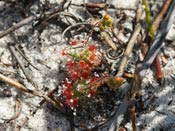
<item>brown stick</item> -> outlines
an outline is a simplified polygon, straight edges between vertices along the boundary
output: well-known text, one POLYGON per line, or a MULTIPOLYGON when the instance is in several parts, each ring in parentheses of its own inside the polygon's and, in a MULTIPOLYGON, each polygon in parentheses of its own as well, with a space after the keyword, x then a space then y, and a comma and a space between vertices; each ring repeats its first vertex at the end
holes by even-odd
POLYGON ((34 16, 30 16, 26 18, 16 24, 2 32, 0 32, 0 38, 1 38, 8 34, 21 27, 31 22, 37 18, 34 16))
POLYGON ((19 53, 31 66, 37 70, 41 70, 40 69, 33 65, 30 61, 25 55, 26 54, 22 54, 24 53, 17 47, 14 48, 19 52, 19 53))
POLYGON ((161 10, 158 15, 155 19, 153 23, 153 29, 156 31, 159 27, 162 20, 167 12, 168 9, 170 5, 172 0, 166 0, 163 5, 161 9, 161 10))
MULTIPOLYGON (((5 36, 14 31, 27 24, 28 24, 33 21, 39 19, 41 19, 40 14, 35 15, 37 16, 30 16, 20 21, 14 25, 10 27, 2 32, 0 32, 0 39, 5 36)), ((41 18, 45 18, 46 15, 48 17, 53 14, 61 11, 60 7, 57 8, 53 10, 55 11, 51 10, 50 10, 46 12, 43 12, 46 14, 41 18)))
MULTIPOLYGON (((103 3, 85 3, 85 7, 86 6, 90 8, 98 8, 102 10, 104 10, 106 8, 107 4, 103 3)), ((84 6, 83 4, 82 6, 84 6)))
POLYGON ((18 56, 16 51, 14 45, 9 45, 9 47, 10 51, 15 58, 16 60, 19 65, 19 66, 27 79, 37 90, 38 88, 38 87, 37 83, 33 80, 33 77, 32 74, 29 72, 30 71, 25 68, 23 63, 22 62, 22 61, 19 56, 18 56))
POLYGON ((21 102, 17 97, 16 100, 16 105, 15 110, 14 123, 14 131, 19 131, 18 124, 17 123, 17 119, 16 119, 20 114, 22 107, 21 106, 21 102))
POLYGON ((0 80, 1 80, 9 84, 22 91, 36 96, 44 98, 47 102, 51 103, 51 104, 62 112, 64 112, 64 110, 63 106, 60 102, 56 102, 47 96, 40 93, 40 92, 33 90, 31 90, 26 88, 21 84, 17 82, 12 80, 12 79, 6 77, 1 74, 0 75, 0 80))
POLYGON ((102 38, 107 42, 108 45, 109 43, 109 46, 112 46, 110 47, 116 51, 117 51, 117 48, 115 44, 112 40, 107 32, 103 31, 101 33, 102 38))
POLYGON ((140 33, 141 27, 140 23, 138 23, 135 28, 134 33, 133 33, 131 38, 126 49, 120 64, 120 66, 118 70, 117 76, 121 76, 123 74, 124 70, 125 67, 130 54, 132 50, 135 43, 135 39, 136 40, 139 33, 140 33))
POLYGON ((9 78, 4 76, 5 75, 0 74, 0 80, 1 80, 11 85, 12 86, 13 86, 22 91, 27 92, 28 90, 21 84, 9 78))
POLYGON ((18 131, 20 131, 23 126, 28 122, 29 118, 30 117, 25 117, 22 124, 18 127, 18 131))
POLYGON ((135 112, 135 108, 136 107, 132 106, 130 108, 129 106, 130 117, 132 124, 133 131, 137 131, 136 127, 136 123, 135 112))
POLYGON ((139 23, 141 18, 142 18, 143 11, 141 7, 141 6, 138 5, 138 9, 137 11, 136 18, 137 26, 136 24, 135 29, 128 43, 128 45, 123 56, 122 60, 121 60, 119 68, 116 76, 120 76, 123 75, 124 69, 125 67, 130 54, 133 48, 138 35, 139 35, 140 32, 142 27, 141 28, 141 24, 139 23))
POLYGON ((160 59, 159 55, 157 55, 154 61, 155 66, 156 68, 155 72, 158 82, 161 83, 163 75, 161 67, 160 59))

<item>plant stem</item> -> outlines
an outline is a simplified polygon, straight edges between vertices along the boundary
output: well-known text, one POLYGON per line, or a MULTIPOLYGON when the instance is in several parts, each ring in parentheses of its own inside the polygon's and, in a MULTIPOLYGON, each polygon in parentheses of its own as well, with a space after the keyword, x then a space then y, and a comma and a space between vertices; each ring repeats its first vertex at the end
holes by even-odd
POLYGON ((143 3, 146 16, 146 20, 147 22, 149 27, 149 31, 152 38, 153 40, 155 33, 155 31, 154 31, 151 19, 151 17, 148 4, 147 5, 147 0, 142 0, 143 3))
POLYGON ((136 38, 137 39, 139 32, 140 34, 141 26, 139 22, 136 26, 134 31, 129 41, 126 49, 123 55, 123 57, 120 63, 120 65, 116 76, 122 76, 122 75, 124 71, 124 69, 125 67, 130 54, 134 46, 135 42, 136 38))
POLYGON ((129 108, 131 123, 132 121, 132 127, 133 131, 137 131, 136 124, 135 110, 135 107, 134 106, 130 106, 129 108))

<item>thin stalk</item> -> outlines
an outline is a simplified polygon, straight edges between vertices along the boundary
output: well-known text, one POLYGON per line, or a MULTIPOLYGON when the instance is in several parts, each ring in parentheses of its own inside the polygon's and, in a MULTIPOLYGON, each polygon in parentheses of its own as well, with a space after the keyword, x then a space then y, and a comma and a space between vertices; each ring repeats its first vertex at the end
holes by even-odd
POLYGON ((129 108, 131 123, 132 121, 132 127, 133 131, 137 131, 136 124, 135 110, 135 107, 134 106, 130 106, 129 108))
POLYGON ((146 20, 148 24, 149 28, 149 29, 150 34, 153 40, 155 33, 155 32, 153 28, 153 24, 152 24, 150 12, 149 7, 147 3, 147 0, 142 0, 143 3, 146 16, 146 20))

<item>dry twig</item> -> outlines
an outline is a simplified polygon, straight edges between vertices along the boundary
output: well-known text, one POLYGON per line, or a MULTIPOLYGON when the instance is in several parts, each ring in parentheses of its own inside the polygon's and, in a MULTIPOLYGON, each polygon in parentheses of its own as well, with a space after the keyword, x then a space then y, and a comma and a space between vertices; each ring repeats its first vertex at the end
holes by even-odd
POLYGON ((137 131, 136 124, 135 110, 135 107, 134 106, 130 106, 129 108, 131 123, 132 121, 132 127, 133 131, 137 131))
POLYGON ((61 40, 63 41, 64 38, 67 32, 72 28, 82 25, 92 25, 90 23, 86 22, 79 22, 81 23, 77 23, 73 25, 68 26, 63 32, 62 35, 61 40))
POLYGON ((15 46, 15 48, 20 54, 32 67, 37 70, 41 70, 40 69, 33 65, 30 61, 25 55, 19 48, 15 46))
POLYGON ((15 117, 14 124, 14 131, 19 131, 19 127, 18 127, 16 118, 18 117, 22 109, 21 102, 17 97, 16 99, 16 103, 15 114, 14 119, 15 117))
POLYGON ((41 14, 38 14, 34 16, 30 16, 26 18, 25 18, 14 25, 10 27, 2 32, 0 32, 0 38, 1 38, 9 34, 23 26, 26 25, 35 20, 39 20, 42 19, 42 21, 44 17, 46 19, 50 16, 52 19, 51 15, 52 16, 58 12, 62 11, 60 10, 62 9, 58 8, 54 10, 52 9, 46 12, 43 13, 46 14, 41 17, 41 14))
POLYGON ((140 22, 140 20, 142 17, 143 12, 140 6, 141 5, 138 5, 138 9, 137 11, 136 18, 137 26, 136 24, 135 29, 128 43, 128 45, 123 56, 122 60, 121 60, 119 68, 116 76, 120 76, 123 75, 124 69, 126 65, 127 61, 129 58, 130 53, 131 53, 134 46, 135 42, 136 41, 138 36, 140 32, 142 27, 141 26, 139 22, 140 22))
POLYGON ((167 12, 168 9, 172 1, 173 0, 166 0, 163 5, 159 13, 155 19, 153 23, 153 28, 155 32, 158 28, 159 28, 160 24, 164 17, 167 12))
POLYGON ((32 74, 28 71, 30 70, 27 70, 22 62, 22 61, 19 56, 18 56, 16 51, 14 45, 9 45, 9 47, 10 51, 15 58, 16 60, 23 72, 28 81, 37 89, 38 89, 38 85, 36 83, 32 78, 33 78, 32 74))
POLYGON ((108 45, 109 43, 109 47, 110 45, 112 49, 116 51, 117 51, 117 48, 115 44, 112 40, 108 33, 104 31, 102 31, 101 34, 102 38, 107 42, 108 45))
POLYGON ((125 67, 130 54, 132 50, 135 43, 135 39, 136 40, 139 33, 140 33, 141 27, 140 23, 139 22, 136 26, 131 38, 130 37, 130 42, 129 40, 128 45, 126 49, 120 64, 118 71, 117 76, 121 76, 123 73, 125 67))
POLYGON ((38 91, 32 90, 26 88, 21 84, 20 83, 13 80, 1 74, 0 75, 0 80, 1 80, 13 86, 19 90, 33 95, 44 98, 45 100, 46 101, 50 103, 55 107, 61 111, 59 112, 64 112, 64 110, 63 105, 59 102, 58 101, 56 102, 47 96, 42 94, 38 91))
POLYGON ((24 19, 18 23, 9 28, 2 32, 0 32, 0 38, 1 38, 12 32, 21 27, 33 21, 34 20, 36 20, 36 17, 34 16, 30 16, 24 19))
POLYGON ((28 122, 29 118, 28 117, 24 117, 26 118, 24 119, 22 124, 19 126, 18 127, 18 131, 20 131, 21 128, 28 122))

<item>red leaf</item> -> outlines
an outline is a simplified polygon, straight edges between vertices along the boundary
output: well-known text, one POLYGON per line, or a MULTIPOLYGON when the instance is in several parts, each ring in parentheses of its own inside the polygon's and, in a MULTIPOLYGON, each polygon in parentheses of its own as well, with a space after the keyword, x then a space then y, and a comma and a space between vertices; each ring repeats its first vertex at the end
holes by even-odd
POLYGON ((71 78, 74 80, 78 80, 80 76, 79 76, 78 72, 74 71, 71 75, 71 78))
POLYGON ((68 62, 68 68, 70 69, 74 67, 75 63, 72 59, 71 61, 68 62))
POLYGON ((72 97, 73 93, 71 89, 67 88, 66 90, 65 88, 63 95, 64 93, 64 96, 66 99, 70 99, 72 97))
POLYGON ((83 71, 81 75, 84 79, 88 79, 90 74, 91 73, 87 71, 83 71))
POLYGON ((64 84, 67 88, 70 88, 72 85, 72 83, 67 81, 65 81, 64 84))
POLYGON ((88 49, 90 51, 95 51, 96 50, 96 46, 94 45, 90 45, 88 49))
POLYGON ((86 62, 84 60, 80 60, 79 65, 82 69, 83 68, 86 66, 86 62))
POLYGON ((77 45, 77 40, 70 40, 69 44, 70 42, 70 45, 77 45))
POLYGON ((95 97, 96 96, 96 92, 92 89, 90 89, 89 92, 90 97, 95 97))

